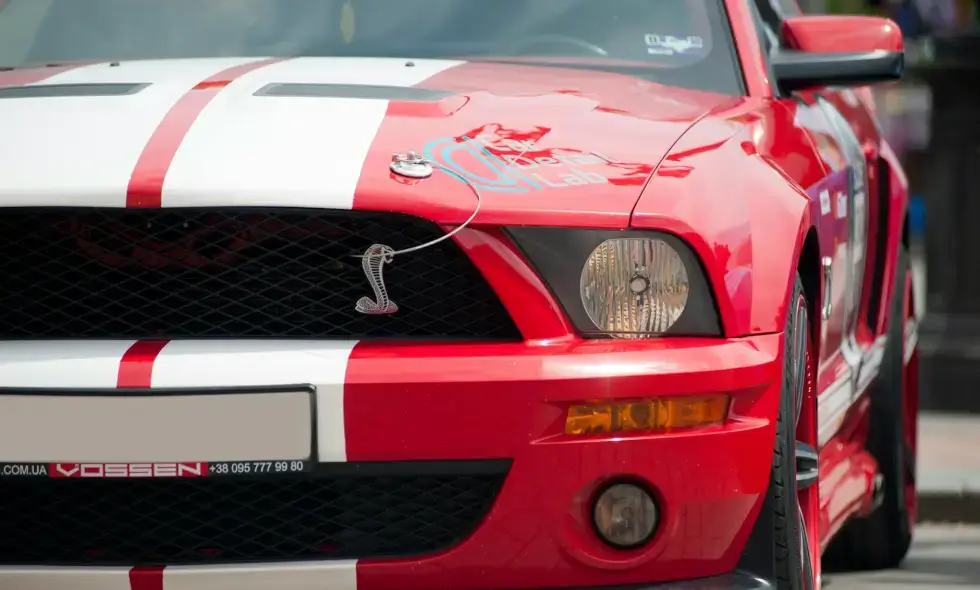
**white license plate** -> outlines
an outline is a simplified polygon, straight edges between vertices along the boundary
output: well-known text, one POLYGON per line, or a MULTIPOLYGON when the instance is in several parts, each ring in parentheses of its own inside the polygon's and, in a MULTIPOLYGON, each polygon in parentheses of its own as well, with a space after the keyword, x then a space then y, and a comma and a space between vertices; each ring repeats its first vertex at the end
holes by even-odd
POLYGON ((29 463, 93 465, 161 465, 150 469, 167 470, 202 462, 213 464, 237 464, 236 471, 257 467, 271 472, 284 461, 288 469, 310 460, 313 436, 313 393, 308 390, 275 392, 174 394, 170 393, 75 395, 51 394, 0 394, 0 463, 29 463))

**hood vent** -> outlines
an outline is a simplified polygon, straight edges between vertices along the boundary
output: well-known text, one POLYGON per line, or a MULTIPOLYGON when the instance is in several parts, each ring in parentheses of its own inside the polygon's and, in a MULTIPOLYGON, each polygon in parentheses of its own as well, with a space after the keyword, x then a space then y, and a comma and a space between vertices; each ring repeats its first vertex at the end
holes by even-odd
POLYGON ((137 93, 149 86, 149 84, 88 83, 84 84, 58 84, 19 86, 0 88, 0 99, 33 98, 78 97, 104 97, 130 95, 137 93))
POLYGON ((410 87, 334 84, 288 83, 272 83, 258 90, 254 96, 293 97, 322 98, 346 98, 382 100, 404 102, 437 102, 456 94, 452 92, 441 91, 410 87))

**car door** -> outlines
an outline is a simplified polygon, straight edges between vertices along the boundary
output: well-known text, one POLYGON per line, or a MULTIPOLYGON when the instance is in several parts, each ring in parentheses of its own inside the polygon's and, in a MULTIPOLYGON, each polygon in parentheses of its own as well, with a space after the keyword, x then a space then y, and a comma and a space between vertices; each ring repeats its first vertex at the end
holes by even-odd
POLYGON ((824 275, 824 309, 822 314, 820 363, 818 367, 820 443, 824 443, 837 432, 853 402, 854 383, 862 356, 853 344, 853 320, 856 316, 855 305, 860 298, 854 294, 861 275, 855 273, 855 243, 853 229, 855 201, 854 145, 843 132, 832 105, 820 93, 801 93, 792 99, 796 106, 796 121, 808 132, 825 167, 825 175, 819 187, 814 187, 819 203, 815 223, 819 233, 822 268, 824 275))
POLYGON ((858 325, 862 318, 861 307, 867 258, 868 213, 868 170, 867 161, 862 144, 849 121, 837 106, 843 92, 831 90, 817 95, 817 99, 842 149, 846 165, 847 182, 846 193, 847 205, 840 213, 845 222, 848 237, 845 256, 847 291, 844 302, 844 344, 849 354, 854 355, 859 362, 866 347, 857 340, 858 325))
POLYGON ((855 154, 855 169, 864 173, 857 179, 864 194, 857 197, 856 207, 864 206, 864 219, 855 226, 856 240, 864 243, 856 254, 864 253, 863 260, 857 260, 857 272, 864 272, 865 279, 856 296, 861 298, 858 308, 859 317, 855 318, 854 327, 857 343, 863 348, 867 348, 878 334, 879 318, 877 301, 880 297, 880 275, 883 271, 879 258, 885 255, 880 239, 879 230, 887 231, 887 217, 884 213, 888 201, 882 202, 882 189, 887 187, 878 176, 881 134, 874 107, 874 97, 869 88, 845 89, 828 92, 826 98, 840 114, 846 127, 842 132, 847 136, 853 135, 861 154, 855 154), (863 168, 856 163, 863 159, 863 168))

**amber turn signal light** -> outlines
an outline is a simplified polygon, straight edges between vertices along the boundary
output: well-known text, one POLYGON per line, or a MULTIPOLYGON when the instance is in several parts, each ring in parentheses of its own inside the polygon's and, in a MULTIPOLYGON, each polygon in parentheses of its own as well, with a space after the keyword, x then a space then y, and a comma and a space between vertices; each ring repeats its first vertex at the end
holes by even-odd
POLYGON ((715 395, 711 396, 682 397, 611 402, 572 406, 567 412, 565 434, 576 435, 605 434, 618 432, 665 431, 681 428, 703 426, 723 423, 727 417, 729 406, 729 395, 715 395))

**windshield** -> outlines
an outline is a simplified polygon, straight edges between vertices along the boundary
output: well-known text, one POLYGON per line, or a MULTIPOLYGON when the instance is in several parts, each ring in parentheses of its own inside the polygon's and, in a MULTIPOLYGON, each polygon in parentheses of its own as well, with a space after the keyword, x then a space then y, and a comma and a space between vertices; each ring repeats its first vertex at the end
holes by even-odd
POLYGON ((742 80, 722 0, 371 0, 0 0, 0 67, 79 61, 212 57, 366 56, 370 57, 492 59, 548 62, 577 67, 589 67, 638 75, 658 83, 729 94, 742 94, 742 80))

